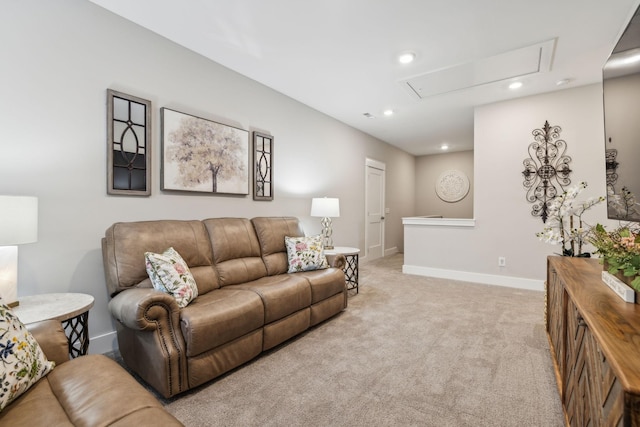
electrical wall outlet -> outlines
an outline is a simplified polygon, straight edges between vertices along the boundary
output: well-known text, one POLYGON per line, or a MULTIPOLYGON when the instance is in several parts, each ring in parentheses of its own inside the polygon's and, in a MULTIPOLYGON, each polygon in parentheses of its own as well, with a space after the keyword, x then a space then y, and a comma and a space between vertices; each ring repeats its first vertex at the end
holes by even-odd
POLYGON ((501 256, 502 257, 498 257, 498 266, 502 267, 506 266, 506 258, 501 256))

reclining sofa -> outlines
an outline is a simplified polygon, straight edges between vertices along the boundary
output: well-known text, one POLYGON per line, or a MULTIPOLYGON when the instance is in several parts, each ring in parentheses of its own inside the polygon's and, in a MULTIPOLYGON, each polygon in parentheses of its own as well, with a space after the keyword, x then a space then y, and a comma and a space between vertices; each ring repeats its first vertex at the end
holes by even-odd
POLYGON ((110 296, 109 309, 116 322, 119 350, 126 365, 164 397, 171 397, 211 380, 344 310, 347 303, 343 256, 328 257, 329 268, 303 272, 289 273, 285 236, 294 237, 305 236, 297 217, 260 217, 249 220, 245 218, 217 218, 202 220, 166 220, 116 223, 107 229, 102 244, 106 281, 110 296), (161 252, 171 247, 179 253, 186 263, 196 282, 198 297, 181 309, 172 295, 154 289, 145 268, 145 252, 161 252))
POLYGON ((0 425, 5 426, 49 427, 56 426, 96 427, 109 426, 135 427, 154 426, 183 426, 180 422, 167 412, 153 395, 142 386, 124 369, 114 361, 103 355, 88 355, 69 360, 68 341, 60 321, 48 320, 28 325, 27 327, 44 353, 47 359, 56 363, 55 368, 2 410, 0 414, 0 425))

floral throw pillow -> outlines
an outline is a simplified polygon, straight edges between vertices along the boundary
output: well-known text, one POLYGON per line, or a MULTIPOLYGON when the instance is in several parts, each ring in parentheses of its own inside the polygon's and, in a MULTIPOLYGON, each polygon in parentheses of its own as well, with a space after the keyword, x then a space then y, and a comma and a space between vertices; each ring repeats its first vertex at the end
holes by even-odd
POLYGON ((322 235, 307 237, 285 237, 285 243, 287 250, 289 268, 287 273, 325 269, 329 266, 324 253, 323 240, 322 235))
POLYGON ((171 247, 161 254, 150 252, 145 252, 146 269, 149 277, 155 289, 169 294, 173 296, 181 308, 185 307, 199 294, 195 280, 186 263, 174 248, 171 247))
POLYGON ((54 368, 55 363, 48 360, 37 342, 33 336, 0 298, 0 411, 25 392, 34 384, 54 368))

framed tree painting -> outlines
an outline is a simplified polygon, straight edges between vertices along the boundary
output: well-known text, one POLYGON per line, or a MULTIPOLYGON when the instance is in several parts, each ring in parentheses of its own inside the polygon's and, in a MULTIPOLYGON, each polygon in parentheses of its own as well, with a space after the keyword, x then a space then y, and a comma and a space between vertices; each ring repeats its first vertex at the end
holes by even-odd
POLYGON ((249 132, 244 130, 162 107, 161 111, 162 131, 162 152, 161 189, 222 194, 249 195, 249 132))
POLYGON ((273 136, 253 131, 254 155, 254 187, 253 200, 268 201, 273 200, 273 146, 274 140, 273 136))
POLYGON ((117 195, 149 196, 151 192, 151 102, 146 100, 109 89, 107 90, 107 194, 117 195))

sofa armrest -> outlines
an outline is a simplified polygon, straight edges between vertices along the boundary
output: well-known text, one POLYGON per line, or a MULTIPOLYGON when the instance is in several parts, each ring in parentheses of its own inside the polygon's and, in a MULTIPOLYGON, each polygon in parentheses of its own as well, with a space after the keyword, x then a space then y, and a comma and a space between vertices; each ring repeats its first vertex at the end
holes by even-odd
POLYGON ((344 255, 342 254, 332 254, 330 255, 326 255, 327 261, 331 267, 340 269, 344 269, 344 268, 346 264, 346 259, 344 255))
POLYGON ((187 364, 185 345, 180 323, 180 314, 181 310, 173 296, 150 288, 134 288, 125 290, 115 295, 109 303, 109 310, 117 322, 119 350, 125 364, 165 397, 170 397, 188 389, 187 364))
POLYGON ((152 331, 157 329, 159 324, 167 324, 174 325, 179 328, 179 319, 180 309, 175 299, 169 294, 150 288, 136 288, 121 292, 112 298, 109 304, 109 309, 115 319, 128 328, 141 331, 152 331))
POLYGON ((34 337, 40 346, 48 360, 53 361, 59 365, 69 360, 69 347, 68 340, 60 321, 54 320, 47 320, 26 325, 27 328, 34 337))

